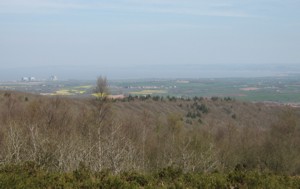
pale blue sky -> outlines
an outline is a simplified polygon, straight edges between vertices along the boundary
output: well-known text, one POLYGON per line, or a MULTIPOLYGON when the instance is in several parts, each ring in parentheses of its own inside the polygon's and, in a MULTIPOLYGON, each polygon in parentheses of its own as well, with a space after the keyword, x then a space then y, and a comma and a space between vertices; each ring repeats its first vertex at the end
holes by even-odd
POLYGON ((285 64, 300 64, 300 0, 294 0, 155 0, 0 0, 0 79, 17 78, 23 75, 35 75, 39 77, 47 76, 56 73, 66 78, 75 78, 80 75, 80 79, 85 77, 90 79, 100 74, 111 75, 122 72, 122 69, 147 66, 147 71, 151 70, 151 65, 174 65, 231 64, 235 65, 246 64, 268 64, 272 63, 285 64), (116 68, 120 69, 113 74, 116 68))

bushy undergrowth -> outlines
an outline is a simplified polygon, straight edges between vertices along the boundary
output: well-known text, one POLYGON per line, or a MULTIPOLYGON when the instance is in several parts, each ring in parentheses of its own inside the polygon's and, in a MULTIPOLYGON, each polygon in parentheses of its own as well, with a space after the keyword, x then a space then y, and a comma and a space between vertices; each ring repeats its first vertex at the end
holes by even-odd
POLYGON ((29 188, 33 189, 38 188, 117 188, 205 188, 209 189, 244 188, 300 188, 300 177, 296 177, 251 171, 235 170, 228 173, 211 173, 207 174, 201 173, 184 173, 181 169, 169 167, 153 173, 148 173, 144 174, 135 172, 124 172, 117 174, 113 174, 109 171, 93 172, 84 166, 80 166, 77 170, 69 173, 49 172, 39 167, 35 164, 31 162, 25 162, 27 163, 16 165, 9 165, 1 166, 0 171, 0 188, 29 188))

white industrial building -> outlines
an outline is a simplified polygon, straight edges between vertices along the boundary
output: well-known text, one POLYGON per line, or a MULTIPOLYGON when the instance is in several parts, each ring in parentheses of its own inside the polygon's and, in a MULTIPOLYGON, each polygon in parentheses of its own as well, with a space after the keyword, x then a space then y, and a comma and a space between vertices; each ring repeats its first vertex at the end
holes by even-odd
POLYGON ((29 80, 29 78, 27 77, 22 77, 22 79, 21 80, 25 82, 28 82, 29 80))
POLYGON ((50 77, 49 80, 52 81, 57 81, 58 80, 57 76, 54 75, 50 77))

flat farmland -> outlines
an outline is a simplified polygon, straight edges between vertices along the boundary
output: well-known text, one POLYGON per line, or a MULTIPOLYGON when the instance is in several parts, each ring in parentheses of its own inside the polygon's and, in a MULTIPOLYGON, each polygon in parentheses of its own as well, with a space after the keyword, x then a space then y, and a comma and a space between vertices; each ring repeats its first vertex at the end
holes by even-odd
MULTIPOLYGON (((234 99, 245 101, 263 102, 296 103, 300 103, 300 75, 289 75, 289 76, 245 78, 228 78, 206 79, 157 79, 113 80, 109 80, 109 87, 111 95, 138 96, 143 96, 147 95, 156 96, 172 96, 180 98, 191 98, 195 96, 208 98, 215 97, 230 97, 234 99)), ((69 81, 61 81, 17 82, 0 82, 0 90, 13 90, 45 95, 56 95, 82 97, 92 97, 94 90, 96 81, 67 80, 69 81)))

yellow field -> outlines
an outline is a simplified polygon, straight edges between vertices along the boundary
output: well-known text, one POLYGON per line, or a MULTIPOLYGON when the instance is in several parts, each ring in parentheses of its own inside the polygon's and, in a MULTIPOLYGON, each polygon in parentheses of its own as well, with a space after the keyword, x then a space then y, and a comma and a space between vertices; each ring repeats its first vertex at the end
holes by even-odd
POLYGON ((52 95, 74 95, 79 94, 83 94, 86 92, 83 90, 73 90, 75 89, 72 90, 62 89, 57 91, 52 95))
POLYGON ((104 94, 98 93, 94 93, 91 95, 98 98, 103 97, 107 97, 109 95, 105 93, 104 94))
POLYGON ((63 90, 59 90, 54 93, 54 95, 73 95, 72 92, 71 94, 69 90, 65 90, 61 89, 63 90))
POLYGON ((135 95, 145 95, 160 94, 164 94, 168 92, 165 90, 141 90, 143 91, 131 92, 130 93, 130 94, 135 95))

